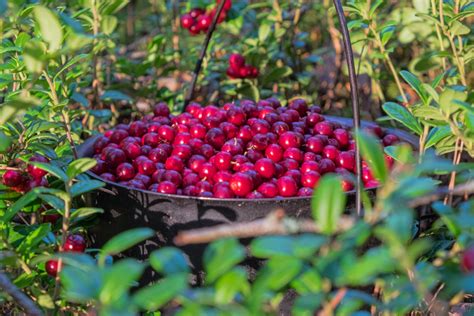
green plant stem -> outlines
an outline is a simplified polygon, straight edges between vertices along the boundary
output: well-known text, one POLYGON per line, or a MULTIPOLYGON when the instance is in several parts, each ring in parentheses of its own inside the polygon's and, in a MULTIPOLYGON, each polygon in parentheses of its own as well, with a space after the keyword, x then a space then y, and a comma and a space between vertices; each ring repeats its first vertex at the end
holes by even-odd
MULTIPOLYGON (((435 27, 437 36, 441 50, 444 51, 444 45, 441 33, 441 31, 438 24, 436 23, 435 22, 435 27)), ((432 13, 434 17, 436 14, 436 5, 435 0, 431 0, 432 13)), ((447 69, 446 59, 445 57, 441 57, 442 65, 444 71, 448 70, 447 69)))
POLYGON ((429 132, 429 127, 428 125, 424 125, 424 127, 422 135, 420 136, 419 143, 419 154, 420 152, 419 158, 419 162, 423 161, 422 160, 422 158, 425 152, 425 148, 426 138, 429 132))
POLYGON ((450 44, 456 63, 459 73, 461 82, 463 85, 467 87, 467 81, 465 77, 465 72, 464 65, 461 61, 455 45, 453 37, 451 34, 447 33, 446 36, 448 37, 450 44))
POLYGON ((408 100, 403 89, 398 73, 395 68, 390 58, 388 53, 385 49, 380 37, 373 24, 372 23, 369 27, 375 39, 375 41, 379 49, 381 54, 383 55, 389 69, 392 74, 404 103, 408 105, 408 100))

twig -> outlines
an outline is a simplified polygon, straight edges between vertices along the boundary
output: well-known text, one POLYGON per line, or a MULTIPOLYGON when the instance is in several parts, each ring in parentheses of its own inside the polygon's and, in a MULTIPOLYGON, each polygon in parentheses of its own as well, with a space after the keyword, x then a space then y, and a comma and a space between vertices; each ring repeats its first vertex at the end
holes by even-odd
POLYGON ((206 35, 204 43, 200 53, 200 55, 195 67, 193 74, 192 80, 187 94, 185 98, 184 107, 192 100, 194 93, 196 82, 201 69, 203 60, 205 57, 210 40, 214 31, 216 27, 217 22, 220 16, 226 1, 221 1, 218 7, 215 15, 206 35))
MULTIPOLYGON (((309 233, 321 233, 321 229, 319 225, 312 220, 298 220, 285 217, 285 212, 281 209, 271 213, 265 218, 250 222, 234 224, 224 224, 209 228, 195 229, 187 231, 181 232, 175 237, 174 241, 177 245, 181 245, 207 243, 217 239, 228 237, 234 237, 243 238, 266 235, 282 235, 306 232, 309 233)), ((340 219, 338 231, 343 231, 351 227, 355 222, 352 217, 345 216, 340 219)))
POLYGON ((15 303, 22 307, 27 315, 35 316, 39 316, 44 314, 42 312, 39 308, 29 297, 17 288, 3 272, 0 272, 0 288, 2 289, 14 299, 15 303))
POLYGON ((409 207, 414 208, 419 206, 428 204, 437 200, 438 200, 448 194, 453 195, 462 196, 466 194, 470 194, 474 193, 474 181, 470 181, 459 185, 451 189, 448 187, 442 187, 438 189, 433 193, 417 198, 413 200, 409 203, 409 207))
POLYGON ((323 310, 318 313, 318 316, 327 316, 335 314, 333 312, 337 306, 342 300, 346 294, 347 292, 347 288, 340 288, 337 292, 336 294, 331 300, 324 308, 323 310))

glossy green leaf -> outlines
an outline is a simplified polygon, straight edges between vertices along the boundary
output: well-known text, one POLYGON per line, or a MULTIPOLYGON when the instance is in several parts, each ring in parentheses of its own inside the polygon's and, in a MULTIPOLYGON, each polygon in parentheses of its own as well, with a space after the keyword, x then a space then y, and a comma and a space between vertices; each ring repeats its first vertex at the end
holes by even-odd
POLYGON ((139 290, 133 295, 132 299, 135 304, 144 310, 155 311, 183 292, 187 287, 187 274, 174 274, 161 280, 157 283, 148 287, 144 287, 139 290))
POLYGON ((130 97, 122 92, 114 90, 108 90, 104 92, 100 97, 101 100, 113 100, 111 101, 118 100, 122 100, 131 102, 132 100, 130 97))
POLYGON ((94 159, 90 158, 79 158, 81 159, 77 159, 70 163, 66 171, 67 176, 71 179, 75 178, 76 176, 89 170, 94 167, 97 163, 98 162, 94 159))
POLYGON ((216 240, 206 248, 203 258, 203 262, 206 273, 206 282, 212 283, 220 276, 229 270, 245 258, 245 248, 239 243, 237 239, 231 238, 216 240))
POLYGON ((227 272, 218 279, 215 286, 215 299, 218 304, 228 304, 232 302, 239 293, 247 294, 250 290, 250 285, 247 278, 247 273, 245 269, 241 267, 237 267, 227 272))
POLYGON ((346 196, 344 193, 340 179, 333 175, 329 174, 322 177, 319 182, 317 187, 314 192, 311 202, 312 213, 314 218, 324 234, 331 234, 336 231, 339 219, 344 210, 346 202, 346 196))
POLYGON ((436 127, 430 130, 427 137, 425 145, 425 148, 429 148, 436 145, 438 142, 452 134, 451 130, 449 126, 443 126, 439 127, 436 127))
POLYGON ((399 122, 417 134, 421 134, 423 130, 420 124, 412 114, 404 107, 396 103, 390 102, 386 102, 383 106, 384 111, 393 119, 399 122))
POLYGON ((359 141, 361 154, 364 159, 367 163, 375 178, 382 184, 386 181, 388 176, 388 172, 384 157, 383 150, 381 145, 379 141, 373 136, 365 132, 360 132, 357 136, 359 141))
POLYGON ((137 281, 141 275, 145 267, 144 264, 132 259, 124 259, 119 261, 112 266, 106 269, 104 272, 103 282, 99 292, 99 298, 102 303, 108 305, 120 300, 124 294, 128 292, 133 283, 137 281))
POLYGON ((105 185, 102 181, 96 180, 79 180, 81 181, 77 182, 71 187, 70 192, 72 197, 76 197, 88 192, 98 189, 104 186, 105 185))
POLYGON ((114 255, 119 253, 147 239, 152 237, 154 235, 154 231, 149 228, 134 228, 121 233, 115 236, 106 243, 102 248, 99 259, 99 263, 103 263, 107 255, 114 255))
POLYGON ((29 162, 29 164, 31 164, 43 170, 56 177, 60 179, 64 182, 67 182, 69 179, 66 173, 59 167, 51 163, 33 162, 29 162))
POLYGON ((182 251, 176 248, 168 247, 164 247, 156 251, 152 252, 149 258, 151 266, 158 272, 165 275, 169 275, 179 273, 188 273, 190 269, 189 268, 186 258, 182 251))
POLYGON ((43 6, 37 5, 33 10, 36 22, 39 26, 40 31, 43 39, 47 42, 51 51, 55 51, 60 49, 63 35, 62 28, 56 15, 49 9, 43 6))

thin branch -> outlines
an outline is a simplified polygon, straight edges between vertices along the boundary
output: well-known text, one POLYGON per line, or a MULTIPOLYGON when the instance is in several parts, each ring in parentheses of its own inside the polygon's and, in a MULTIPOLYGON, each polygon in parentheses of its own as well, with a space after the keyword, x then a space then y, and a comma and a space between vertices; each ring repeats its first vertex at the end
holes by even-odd
POLYGON ((327 316, 335 314, 333 312, 340 303, 345 296, 347 292, 347 288, 340 288, 336 293, 329 303, 325 306, 323 310, 318 313, 318 316, 327 316))
POLYGON ((39 308, 29 297, 17 288, 3 272, 0 272, 0 288, 13 298, 15 303, 21 307, 25 311, 27 315, 36 316, 44 315, 39 308))
POLYGON ((464 183, 457 186, 450 190, 449 187, 440 187, 434 192, 425 196, 420 197, 413 200, 409 203, 409 207, 413 208, 431 203, 440 199, 446 195, 450 194, 451 195, 462 196, 466 194, 470 194, 474 193, 474 181, 471 181, 464 183))
POLYGON ((190 85, 189 90, 185 98, 184 107, 192 100, 199 73, 202 67, 202 62, 206 55, 207 49, 209 45, 210 40, 216 27, 217 23, 222 11, 226 1, 221 1, 218 7, 215 15, 207 33, 205 39, 203 46, 201 50, 199 58, 197 62, 193 73, 193 77, 190 85))
MULTIPOLYGON (((323 229, 314 221, 309 219, 305 220, 298 220, 285 217, 285 211, 281 209, 271 213, 265 218, 250 222, 233 224, 225 224, 207 228, 197 229, 181 232, 175 237, 174 242, 178 245, 196 244, 207 243, 217 239, 228 237, 234 237, 243 238, 266 235, 284 235, 298 233, 321 233, 323 229)), ((346 216, 341 218, 337 231, 344 231, 351 227, 355 221, 352 217, 346 216)))

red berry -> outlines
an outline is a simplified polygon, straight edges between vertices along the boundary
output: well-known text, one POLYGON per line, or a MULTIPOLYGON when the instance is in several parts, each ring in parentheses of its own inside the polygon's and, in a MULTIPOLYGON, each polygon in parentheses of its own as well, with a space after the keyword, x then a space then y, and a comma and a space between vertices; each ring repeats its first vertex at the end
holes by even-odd
POLYGON ((298 191, 298 186, 296 182, 292 177, 288 176, 283 176, 277 180, 277 184, 279 192, 280 195, 284 197, 291 197, 296 195, 298 191))
POLYGON ((316 124, 314 128, 315 133, 323 135, 330 136, 333 134, 333 128, 331 124, 327 121, 323 121, 316 124))
POLYGON ((126 130, 120 129, 116 129, 112 134, 110 137, 110 141, 113 143, 118 144, 124 139, 129 136, 128 132, 126 130))
POLYGON ((2 180, 4 181, 2 181, 5 186, 12 187, 16 187, 22 185, 26 179, 23 174, 19 171, 15 170, 7 170, 3 175, 2 180))
POLYGON ((141 160, 141 161, 137 163, 137 169, 140 174, 144 174, 151 177, 156 170, 156 166, 154 162, 148 159, 145 160, 141 160))
POLYGON ((211 128, 206 134, 205 138, 206 142, 218 150, 224 145, 225 141, 226 141, 224 132, 221 129, 217 128, 211 128))
POLYGON ((233 175, 230 182, 230 186, 235 195, 239 196, 240 197, 244 197, 252 191, 254 186, 253 182, 252 177, 245 173, 239 172, 233 175))
POLYGON ((116 170, 116 174, 119 180, 126 181, 132 179, 135 175, 135 171, 133 166, 129 163, 123 163, 119 165, 116 170))
MULTIPOLYGON (((37 179, 41 178, 47 174, 48 173, 44 170, 38 167, 31 164, 28 164, 27 169, 27 171, 31 177, 37 179)), ((48 163, 49 161, 47 158, 40 155, 35 155, 28 160, 32 162, 48 163)))
POLYGON ((135 143, 128 143, 123 146, 123 150, 125 154, 127 157, 128 158, 132 160, 136 158, 142 154, 142 149, 139 144, 135 143))
POLYGON ((333 135, 334 133, 334 137, 337 141, 340 146, 341 147, 345 148, 346 147, 349 145, 350 136, 348 131, 344 129, 339 129, 341 128, 334 130, 333 135))
POLYGON ((339 152, 337 148, 331 145, 327 145, 323 150, 323 157, 325 157, 332 160, 332 161, 336 161, 339 156, 339 152))
POLYGON ((163 102, 160 102, 154 106, 153 111, 155 116, 159 116, 168 117, 170 114, 170 110, 167 104, 163 102))
POLYGON ((63 246, 64 251, 67 252, 84 252, 86 248, 86 243, 85 239, 81 235, 75 234, 73 235, 69 235, 66 240, 63 246))
POLYGON ((180 17, 180 22, 182 27, 188 29, 193 25, 194 25, 196 21, 195 20, 190 14, 185 14, 180 17))
POLYGON ((283 157, 283 149, 277 144, 270 144, 265 150, 265 156, 270 159, 274 162, 280 162, 283 157))
POLYGON ((111 168, 115 168, 120 164, 126 161, 126 156, 124 152, 120 149, 119 149, 114 148, 107 152, 107 153, 105 157, 105 161, 107 165, 111 168))
POLYGON ((307 171, 309 172, 304 173, 301 178, 301 182, 304 187, 314 188, 317 184, 320 178, 320 174, 318 172, 314 171, 307 171))
POLYGON ((136 122, 132 122, 130 125, 129 131, 130 135, 135 136, 141 137, 142 136, 148 131, 148 129, 145 123, 141 121, 134 121, 136 122))
POLYGON ((334 172, 336 167, 333 161, 329 159, 325 158, 324 158, 319 162, 320 172, 322 174, 333 172, 334 172))
POLYGON ((310 171, 314 171, 319 172, 320 168, 318 163, 315 161, 305 161, 301 166, 300 171, 301 169, 302 174, 304 174, 310 171))
POLYGON ((258 187, 257 191, 267 198, 272 198, 276 197, 279 193, 279 192, 278 188, 276 184, 271 182, 265 182, 258 187))
POLYGON ((189 15, 193 18, 195 19, 205 13, 205 10, 200 8, 194 8, 190 10, 189 15))
POLYGON ((51 276, 54 277, 57 275, 58 271, 59 263, 58 265, 58 260, 48 260, 45 264, 45 268, 46 272, 51 276))
POLYGON ((110 173, 103 173, 99 176, 103 179, 107 181, 114 182, 115 182, 116 179, 114 175, 110 173))
POLYGON ((234 198, 235 196, 228 182, 221 182, 215 184, 213 190, 213 196, 217 198, 234 198))
POLYGON ((183 171, 184 167, 184 163, 179 157, 175 156, 171 156, 167 158, 165 164, 165 168, 168 170, 174 170, 179 172, 183 171))
POLYGON ((164 181, 160 183, 159 183, 157 187, 157 191, 158 193, 169 194, 176 194, 177 192, 177 188, 175 184, 170 181, 164 181))
POLYGON ((384 146, 391 146, 399 142, 400 141, 399 137, 393 134, 386 134, 388 135, 384 136, 383 141, 384 146))
POLYGON ((158 135, 161 140, 168 143, 172 143, 174 141, 175 137, 175 130, 171 127, 167 125, 163 125, 159 127, 157 135, 158 135))
POLYGON ((279 143, 282 148, 286 149, 292 147, 298 148, 301 146, 302 140, 296 133, 289 131, 280 135, 279 139, 279 143))
POLYGON ((461 266, 464 271, 469 272, 474 272, 474 246, 471 246, 471 247, 465 250, 462 255, 461 262, 461 266))
POLYGON ((255 164, 255 168, 254 166, 255 171, 263 177, 268 179, 273 177, 275 174, 275 168, 274 163, 271 159, 267 158, 261 158, 263 159, 259 159, 255 164))
POLYGON ((197 18, 197 22, 196 23, 198 28, 203 31, 207 31, 210 26, 212 21, 212 17, 210 15, 204 14, 197 18))
POLYGON ((354 152, 350 151, 345 151, 347 152, 341 152, 337 160, 337 164, 343 168, 344 168, 350 171, 354 171, 356 162, 355 161, 355 156, 354 152))

